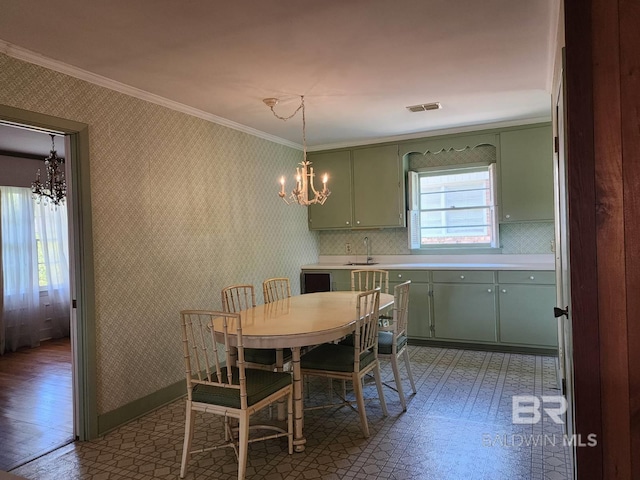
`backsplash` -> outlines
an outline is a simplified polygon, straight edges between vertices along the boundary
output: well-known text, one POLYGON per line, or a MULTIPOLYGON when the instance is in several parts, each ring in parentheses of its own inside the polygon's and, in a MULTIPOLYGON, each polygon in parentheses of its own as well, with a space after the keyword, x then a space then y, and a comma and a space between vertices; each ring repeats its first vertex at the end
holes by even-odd
MULTIPOLYGON (((372 249, 372 255, 408 255, 412 252, 408 249, 407 231, 406 227, 397 229, 344 231, 319 231, 319 255, 345 255, 345 245, 350 242, 353 254, 358 255, 365 255, 364 237, 369 237, 372 249)), ((551 247, 554 237, 554 224, 550 222, 543 222, 539 223, 524 223, 504 224, 500 225, 500 242, 503 254, 547 254, 552 252, 551 247)))

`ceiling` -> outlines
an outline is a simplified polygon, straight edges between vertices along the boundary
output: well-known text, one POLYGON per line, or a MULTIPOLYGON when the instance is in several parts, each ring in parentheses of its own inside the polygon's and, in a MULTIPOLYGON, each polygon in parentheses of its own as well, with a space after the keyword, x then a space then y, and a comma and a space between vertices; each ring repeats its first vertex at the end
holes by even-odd
MULTIPOLYGON (((186 2, 171 0, 57 0, 53 2, 24 0, 3 3, 0 19, 0 51, 130 93, 287 144, 300 144, 302 140, 300 115, 286 122, 276 119, 261 100, 267 97, 281 98, 274 111, 286 117, 298 107, 300 94, 305 96, 308 146, 310 150, 421 136, 437 130, 454 131, 477 125, 526 123, 550 119, 550 94, 558 0, 265 0, 193 0, 186 2), (406 106, 440 101, 441 109, 411 114, 406 106)), ((0 151, 4 136, 0 131, 0 151)))

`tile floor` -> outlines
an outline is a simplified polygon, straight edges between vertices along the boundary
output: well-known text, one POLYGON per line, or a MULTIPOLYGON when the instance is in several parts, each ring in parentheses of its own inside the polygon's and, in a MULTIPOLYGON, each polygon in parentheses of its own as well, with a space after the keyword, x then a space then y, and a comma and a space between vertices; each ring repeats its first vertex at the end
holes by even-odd
MULTIPOLYGON (((382 417, 373 382, 366 385, 367 407, 371 438, 362 439, 357 413, 347 407, 308 411, 305 416, 306 451, 289 456, 286 452, 286 441, 281 439, 251 444, 247 479, 428 479, 447 480, 470 479, 572 479, 567 447, 562 446, 562 425, 557 425, 544 415, 540 424, 515 426, 512 422, 512 395, 556 395, 555 359, 551 357, 412 346, 410 352, 418 393, 409 398, 408 411, 403 414, 396 392, 385 387, 389 416, 382 417)), ((32 480, 74 479, 106 480, 119 479, 175 479, 179 477, 184 422, 184 401, 180 400, 125 425, 97 440, 69 445, 16 469, 11 472, 32 480)), ((232 450, 222 449, 192 457, 187 479, 237 479, 236 460, 232 450)), ((219 441, 222 433, 220 419, 199 416, 195 442, 219 441)), ((323 402, 328 392, 326 378, 310 382, 308 404, 323 402)), ((391 368, 384 362, 383 376, 387 382, 392 379, 391 368)), ((409 382, 404 382, 406 392, 410 392, 409 382)))

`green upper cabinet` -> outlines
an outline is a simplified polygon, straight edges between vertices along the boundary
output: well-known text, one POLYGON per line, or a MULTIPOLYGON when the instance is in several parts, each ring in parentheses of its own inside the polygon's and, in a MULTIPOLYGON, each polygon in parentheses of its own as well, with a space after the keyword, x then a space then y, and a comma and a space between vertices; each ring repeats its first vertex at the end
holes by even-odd
POLYGON ((377 228, 406 226, 405 220, 404 189, 404 170, 398 155, 398 145, 393 145, 358 149, 352 151, 353 158, 354 228, 373 227, 377 228))
POLYGON ((554 216, 552 130, 551 126, 538 126, 538 127, 504 131, 500 133, 500 190, 501 222, 544 221, 552 221, 554 216))
POLYGON ((352 182, 351 151, 337 151, 333 152, 308 153, 308 159, 312 164, 316 178, 321 179, 326 172, 329 178, 328 187, 331 193, 323 205, 310 205, 308 209, 308 215, 309 229, 313 230, 347 228, 351 228, 352 216, 352 182))
POLYGON ((311 205, 308 210, 309 218, 309 226, 311 230, 365 228, 394 228, 406 226, 405 219, 404 169, 403 163, 399 157, 397 145, 381 146, 341 151, 310 153, 308 157, 314 167, 314 171, 319 177, 326 172, 329 176, 329 187, 331 194, 324 205, 311 205))

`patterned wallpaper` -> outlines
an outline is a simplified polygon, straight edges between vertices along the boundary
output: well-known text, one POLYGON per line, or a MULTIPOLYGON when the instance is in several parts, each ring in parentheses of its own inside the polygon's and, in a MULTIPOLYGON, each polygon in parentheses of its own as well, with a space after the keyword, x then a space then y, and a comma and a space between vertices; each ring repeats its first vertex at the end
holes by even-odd
MULTIPOLYGON (((410 254, 407 237, 408 229, 400 229, 356 231, 327 231, 319 232, 319 246, 321 255, 345 255, 345 243, 351 243, 354 254, 361 255, 365 253, 363 238, 367 235, 371 241, 372 255, 397 255, 410 254)), ((503 224, 499 227, 500 242, 503 254, 538 254, 551 253, 551 243, 554 239, 554 226, 552 222, 526 223, 503 224)), ((411 154, 409 158, 409 169, 415 169, 451 165, 469 164, 479 162, 492 163, 496 162, 496 147, 491 145, 481 145, 472 149, 468 148, 461 151, 452 150, 435 153, 419 154, 411 154)))
POLYGON ((277 195, 279 175, 291 171, 302 157, 299 151, 147 102, 0 54, 0 103, 89 124, 91 193, 95 273, 97 348, 97 390, 98 414, 106 413, 184 378, 178 312, 185 308, 220 308, 220 290, 231 283, 253 283, 261 300, 261 280, 274 276, 290 276, 294 292, 299 293, 299 265, 317 262, 318 236, 307 229, 306 208, 285 205, 277 195))

